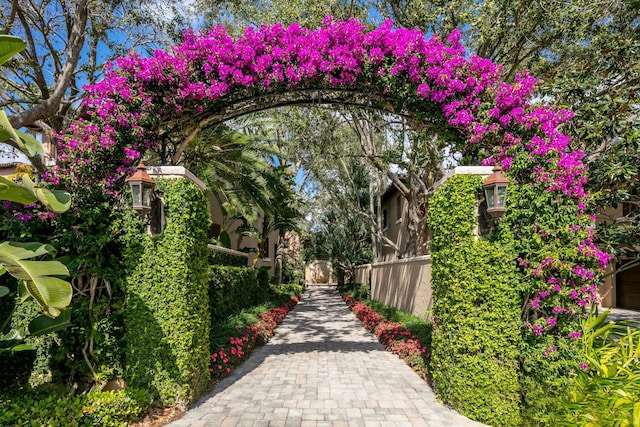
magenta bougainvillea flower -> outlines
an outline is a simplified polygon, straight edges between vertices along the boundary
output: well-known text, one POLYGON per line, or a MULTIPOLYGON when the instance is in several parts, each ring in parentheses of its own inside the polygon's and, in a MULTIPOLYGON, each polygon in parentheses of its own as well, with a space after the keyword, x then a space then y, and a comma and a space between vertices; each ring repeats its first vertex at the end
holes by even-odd
MULTIPOLYGON (((469 148, 482 147, 487 154, 483 164, 500 163, 507 172, 512 169, 518 153, 525 153, 534 165, 526 179, 546 192, 572 200, 582 213, 587 196, 584 186, 587 172, 583 152, 570 150, 570 138, 562 132, 562 125, 573 117, 573 112, 541 104, 535 96, 536 79, 526 70, 516 76, 513 83, 502 82, 500 66, 487 59, 468 54, 460 43, 460 31, 453 31, 446 40, 436 36, 427 39, 422 31, 394 27, 391 20, 370 31, 359 20, 335 21, 328 16, 320 28, 311 30, 292 23, 288 28, 279 24, 247 29, 237 40, 228 35, 224 27, 217 27, 206 33, 185 32, 184 42, 166 51, 156 51, 147 58, 134 52, 107 65, 103 81, 86 87, 82 107, 85 119, 73 123, 65 132, 55 135, 61 164, 47 173, 44 179, 71 189, 80 186, 99 186, 103 191, 117 196, 124 182, 146 150, 155 148, 177 128, 196 130, 199 122, 239 102, 270 94, 288 94, 319 89, 354 92, 373 96, 399 108, 414 117, 424 117, 460 131, 466 137, 469 148)), ((610 257, 595 246, 591 229, 588 234, 578 249, 585 265, 554 259, 518 259, 519 265, 530 270, 533 278, 542 284, 527 306, 539 311, 552 310, 554 317, 573 314, 573 309, 595 301, 595 272, 586 267, 592 259, 603 269, 610 257), (572 307, 546 306, 556 293, 571 291, 572 307), (554 272, 568 270, 566 277, 555 277, 554 272)), ((556 328, 539 315, 536 324, 524 329, 537 336, 556 328)), ((557 230, 535 229, 541 239, 550 239, 557 230)), ((571 231, 584 230, 577 220, 571 231)))

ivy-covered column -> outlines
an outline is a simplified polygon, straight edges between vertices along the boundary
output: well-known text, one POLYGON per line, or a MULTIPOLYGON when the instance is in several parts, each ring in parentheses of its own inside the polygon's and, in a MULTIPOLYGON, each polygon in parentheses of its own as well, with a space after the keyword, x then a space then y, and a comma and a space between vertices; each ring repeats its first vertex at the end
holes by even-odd
POLYGON ((161 235, 152 237, 139 228, 137 234, 132 232, 127 257, 129 272, 126 291, 127 299, 125 317, 126 363, 125 376, 128 384, 147 390, 164 404, 188 405, 199 397, 209 381, 208 363, 209 312, 207 285, 207 232, 209 221, 206 199, 200 187, 186 179, 156 178, 156 190, 163 198, 166 227, 161 235))
POLYGON ((466 416, 496 426, 512 426, 520 424, 520 386, 518 380, 518 346, 520 338, 520 303, 515 257, 503 244, 475 238, 474 231, 477 227, 476 212, 477 197, 482 192, 482 178, 477 175, 455 175, 440 187, 430 201, 429 224, 433 232, 432 249, 432 284, 434 295, 434 326, 432 360, 431 364, 434 383, 438 396, 466 416))

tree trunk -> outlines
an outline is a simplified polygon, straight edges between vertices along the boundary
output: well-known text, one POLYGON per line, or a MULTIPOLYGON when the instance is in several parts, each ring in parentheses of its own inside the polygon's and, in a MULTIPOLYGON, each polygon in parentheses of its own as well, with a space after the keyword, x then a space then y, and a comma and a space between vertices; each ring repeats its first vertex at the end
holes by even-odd
POLYGON ((278 239, 277 250, 275 255, 274 272, 275 280, 275 284, 278 285, 282 284, 283 274, 283 255, 284 251, 285 231, 280 229, 278 239))

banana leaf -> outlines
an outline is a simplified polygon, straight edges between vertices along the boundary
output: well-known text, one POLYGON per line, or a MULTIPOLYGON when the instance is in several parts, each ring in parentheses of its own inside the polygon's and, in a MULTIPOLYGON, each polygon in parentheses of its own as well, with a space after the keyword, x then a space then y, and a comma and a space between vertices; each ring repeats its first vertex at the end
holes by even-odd
POLYGON ((42 255, 52 253, 54 249, 49 245, 43 245, 39 243, 28 243, 2 242, 0 246, 0 264, 13 276, 22 281, 19 288, 19 293, 25 298, 31 296, 49 317, 56 317, 61 313, 61 309, 69 305, 72 297, 72 289, 70 283, 55 276, 69 276, 66 266, 58 261, 33 261, 32 259, 42 255))

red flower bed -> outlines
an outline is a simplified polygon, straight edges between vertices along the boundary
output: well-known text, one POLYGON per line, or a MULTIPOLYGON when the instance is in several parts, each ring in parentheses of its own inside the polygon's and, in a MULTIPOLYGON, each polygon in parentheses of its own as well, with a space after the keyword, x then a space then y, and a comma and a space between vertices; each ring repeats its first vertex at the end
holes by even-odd
POLYGON ((401 323, 397 322, 391 322, 365 304, 353 298, 351 295, 345 294, 342 299, 348 304, 350 308, 362 322, 364 327, 375 334, 386 350, 391 352, 397 355, 416 371, 420 376, 426 379, 428 375, 427 361, 430 356, 425 346, 420 342, 419 338, 411 334, 409 330, 403 327, 401 323))
POLYGON ((277 325, 281 323, 289 312, 293 309, 300 299, 300 294, 289 300, 284 306, 275 308, 259 315, 259 319, 258 323, 252 325, 246 326, 240 335, 230 337, 228 346, 222 347, 215 353, 211 354, 210 367, 210 371, 213 379, 219 379, 228 375, 234 368, 238 366, 248 357, 255 346, 265 344, 275 332, 277 325))

